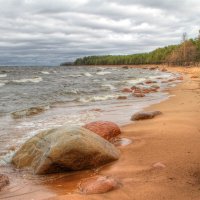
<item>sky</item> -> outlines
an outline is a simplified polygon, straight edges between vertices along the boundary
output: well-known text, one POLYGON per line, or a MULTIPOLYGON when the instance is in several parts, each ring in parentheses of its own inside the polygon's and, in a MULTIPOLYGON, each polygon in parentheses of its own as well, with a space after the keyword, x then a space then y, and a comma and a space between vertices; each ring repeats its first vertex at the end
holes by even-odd
POLYGON ((0 0, 0 65, 58 65, 63 62, 68 61, 74 61, 76 58, 91 55, 108 55, 131 54, 144 52, 148 52, 157 48, 172 44, 180 43, 183 32, 187 32, 188 37, 196 37, 200 28, 200 15, 199 17, 200 4, 200 0, 167 0, 163 1, 159 0, 0 0))

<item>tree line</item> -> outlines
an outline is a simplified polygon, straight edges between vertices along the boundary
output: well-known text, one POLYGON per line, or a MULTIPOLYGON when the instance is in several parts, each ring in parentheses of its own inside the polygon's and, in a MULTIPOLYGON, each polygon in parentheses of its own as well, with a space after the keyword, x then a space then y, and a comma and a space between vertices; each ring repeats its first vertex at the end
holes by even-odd
POLYGON ((172 45, 161 48, 159 48, 151 52, 147 53, 143 53, 128 55, 115 55, 93 56, 89 56, 81 58, 76 59, 74 63, 74 65, 130 65, 151 64, 160 64, 167 63, 173 65, 191 65, 198 64, 200 61, 200 33, 197 38, 191 39, 187 39, 187 37, 185 33, 184 32, 183 37, 183 38, 180 44, 176 45, 172 45))

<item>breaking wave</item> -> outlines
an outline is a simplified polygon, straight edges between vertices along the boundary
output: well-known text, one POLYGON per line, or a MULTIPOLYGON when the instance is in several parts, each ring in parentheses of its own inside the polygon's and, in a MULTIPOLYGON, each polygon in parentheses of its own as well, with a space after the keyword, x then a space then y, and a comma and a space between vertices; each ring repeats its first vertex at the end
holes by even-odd
POLYGON ((100 71, 102 72, 98 72, 95 74, 100 75, 104 75, 112 73, 108 71, 100 71))
POLYGON ((44 80, 40 77, 36 77, 32 79, 25 79, 13 80, 10 82, 19 83, 26 83, 27 82, 38 83, 44 80))
POLYGON ((0 78, 8 77, 7 76, 7 74, 0 74, 0 78))
POLYGON ((114 99, 119 95, 106 95, 104 96, 99 96, 85 97, 78 98, 77 101, 84 103, 91 102, 102 101, 114 99))

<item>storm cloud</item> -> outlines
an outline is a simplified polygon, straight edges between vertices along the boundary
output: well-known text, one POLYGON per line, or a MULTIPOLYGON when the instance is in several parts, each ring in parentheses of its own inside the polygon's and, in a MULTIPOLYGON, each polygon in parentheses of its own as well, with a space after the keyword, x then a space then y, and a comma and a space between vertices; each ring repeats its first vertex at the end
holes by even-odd
POLYGON ((176 44, 180 42, 183 33, 187 31, 188 37, 196 37, 200 28, 200 20, 199 16, 200 4, 198 0, 170 0, 166 1, 154 0, 58 0, 0 0, 0 65, 57 65, 65 61, 72 61, 79 57, 90 55, 116 54, 131 54, 141 52, 147 52, 159 47, 171 44, 176 44))

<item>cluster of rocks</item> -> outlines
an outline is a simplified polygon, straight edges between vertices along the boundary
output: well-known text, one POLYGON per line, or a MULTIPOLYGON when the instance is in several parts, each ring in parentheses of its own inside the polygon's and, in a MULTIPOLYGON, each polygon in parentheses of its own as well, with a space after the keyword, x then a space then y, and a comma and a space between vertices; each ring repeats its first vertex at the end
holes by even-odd
POLYGON ((176 81, 182 81, 183 80, 183 76, 179 76, 177 77, 166 80, 160 82, 162 83, 168 83, 176 81))
MULTIPOLYGON (((15 154, 12 159, 12 163, 16 168, 30 170, 33 174, 40 175, 59 172, 92 169, 110 162, 116 161, 120 156, 120 152, 110 141, 121 133, 121 129, 114 123, 105 121, 98 121, 87 124, 83 127, 70 127, 64 126, 40 132, 40 133, 31 138, 21 146, 21 147, 15 154)), ((82 180, 78 187, 80 193, 88 194, 99 193, 103 193, 118 188, 120 185, 118 181, 111 177, 96 176, 94 177, 82 180)), ((0 189, 1 187, 1 181, 0 183, 0 189)), ((5 183, 2 187, 6 185, 5 183)))
MULTIPOLYGON (((146 94, 150 93, 159 92, 157 91, 161 88, 160 87, 157 83, 159 83, 155 80, 147 80, 143 83, 144 82, 138 83, 138 84, 131 87, 132 88, 126 87, 121 90, 122 93, 127 93, 131 94, 135 97, 145 97, 146 95, 146 94)), ((183 80, 183 76, 178 76, 178 77, 167 79, 169 80, 162 80, 161 83, 169 83, 175 81, 179 81, 183 80)), ((127 96, 118 96, 117 100, 118 99, 120 100, 127 99, 127 96)), ((168 70, 164 68, 160 71, 166 72, 168 70)), ((161 77, 157 79, 164 79, 161 77)))
MULTIPOLYGON (((134 86, 130 88, 123 88, 122 91, 124 93, 133 93, 131 94, 135 97, 145 97, 145 95, 149 93, 158 92, 158 90, 161 88, 157 85, 152 85, 149 87, 134 86)), ((146 84, 149 84, 156 83, 156 81, 152 81, 148 80, 146 84)), ((117 98, 120 99, 126 99, 122 97, 124 96, 120 96, 120 97, 117 98)))
POLYGON ((12 162, 16 167, 22 169, 27 168, 35 174, 46 174, 64 171, 71 171, 76 170, 89 169, 94 168, 107 163, 114 161, 118 159, 120 154, 118 149, 112 144, 108 140, 120 134, 121 132, 118 126, 113 123, 109 122, 94 122, 89 124, 84 127, 69 127, 65 126, 44 131, 36 135, 30 139, 17 151, 13 157, 12 162))
MULTIPOLYGON (((70 127, 64 126, 40 132, 40 133, 31 138, 21 146, 21 147, 15 154, 12 159, 12 163, 16 168, 30 170, 33 174, 40 175, 59 172, 89 169, 95 168, 104 164, 118 160, 120 156, 120 152, 112 142, 122 133, 119 126, 114 123, 105 121, 97 121, 86 124, 82 127, 70 127)), ((122 185, 120 181, 112 177, 107 177, 98 175, 84 179, 82 179, 78 185, 78 191, 82 194, 89 194, 104 193, 118 188, 122 185)), ((161 114, 158 110, 151 112, 141 112, 137 113, 131 117, 131 120, 136 120, 149 119, 161 114)), ((0 176, 0 189, 8 184, 9 182, 8 178, 4 175, 0 176)))

